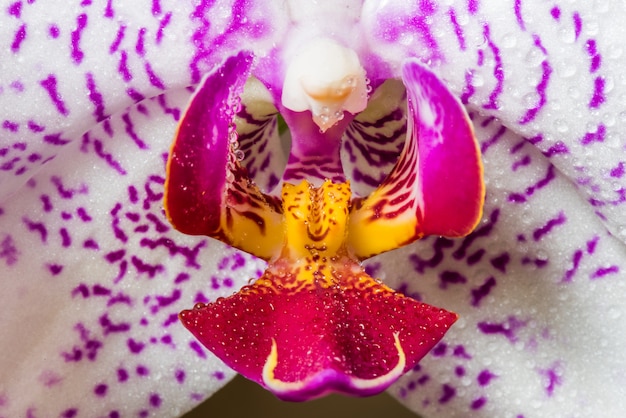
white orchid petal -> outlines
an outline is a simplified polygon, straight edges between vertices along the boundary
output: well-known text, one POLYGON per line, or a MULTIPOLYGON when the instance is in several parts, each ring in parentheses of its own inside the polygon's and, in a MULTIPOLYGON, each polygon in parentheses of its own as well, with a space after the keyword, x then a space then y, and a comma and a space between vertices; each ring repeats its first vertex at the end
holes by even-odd
POLYGON ((65 2, 6 1, 2 2, 0 18, 0 37, 6 46, 0 50, 1 73, 0 84, 0 98, 3 111, 0 127, 3 137, 0 146, 0 165, 3 175, 0 179, 0 197, 6 196, 18 189, 44 164, 59 154, 64 146, 78 138, 93 125, 111 115, 140 100, 157 95, 168 89, 180 88, 199 81, 201 76, 243 45, 261 55, 269 49, 286 24, 285 19, 275 18, 280 8, 274 3, 222 1, 212 3, 184 1, 95 2, 87 1, 68 6, 65 2))
POLYGON ((626 330, 621 319, 625 298, 620 280, 625 268, 624 226, 626 222, 623 132, 626 121, 621 115, 626 86, 622 81, 623 57, 620 45, 626 31, 619 22, 626 16, 626 8, 618 2, 541 2, 537 1, 420 3, 366 1, 364 17, 375 30, 369 33, 374 49, 390 63, 390 73, 398 72, 400 56, 416 55, 433 67, 480 117, 474 121, 484 154, 487 195, 484 223, 467 239, 457 242, 432 238, 388 259, 382 256, 378 270, 392 279, 396 286, 421 295, 427 302, 445 306, 462 315, 458 327, 451 330, 442 346, 396 389, 395 395, 424 416, 523 416, 527 417, 619 415, 625 407, 623 386, 626 345, 626 330), (407 275, 424 274, 422 281, 407 281, 407 275))
POLYGON ((197 301, 205 301, 229 294, 256 274, 255 262, 216 241, 181 235, 169 226, 163 212, 162 201, 165 159, 176 124, 176 119, 189 98, 188 90, 179 90, 142 103, 111 118, 107 126, 99 125, 84 135, 82 139, 64 147, 62 155, 44 167, 16 196, 0 205, 0 275, 3 289, 0 295, 0 352, 0 416, 11 416, 176 416, 188 410, 224 384, 234 374, 210 353, 204 350, 178 322, 177 313, 197 301), (106 129, 116 133, 110 138, 106 129))
POLYGON ((620 23, 626 15, 626 6, 619 2, 546 2, 524 1, 491 3, 456 1, 447 3, 421 2, 414 3, 365 1, 363 21, 374 30, 367 32, 373 49, 390 64, 391 71, 398 75, 402 56, 417 56, 434 67, 464 102, 477 106, 481 112, 498 118, 503 124, 524 137, 545 153, 559 170, 572 180, 610 230, 622 240, 626 241, 626 211, 622 208, 626 201, 625 151, 623 134, 626 118, 623 111, 626 92, 623 73, 624 53, 621 45, 626 33, 626 27, 620 23))
POLYGON ((460 315, 460 320, 417 369, 405 376, 392 392, 402 402, 425 417, 506 416, 544 417, 557 416, 616 416, 626 408, 623 385, 626 360, 626 329, 623 318, 626 295, 622 279, 626 266, 626 249, 621 241, 611 235, 577 191, 575 186, 536 149, 492 119, 478 118, 475 122, 482 145, 499 138, 484 154, 487 191, 485 218, 472 235, 458 242, 435 237, 420 242, 410 249, 379 257, 379 273, 395 287, 435 305, 447 307, 460 315), (510 198, 519 193, 527 197, 523 203, 510 198))

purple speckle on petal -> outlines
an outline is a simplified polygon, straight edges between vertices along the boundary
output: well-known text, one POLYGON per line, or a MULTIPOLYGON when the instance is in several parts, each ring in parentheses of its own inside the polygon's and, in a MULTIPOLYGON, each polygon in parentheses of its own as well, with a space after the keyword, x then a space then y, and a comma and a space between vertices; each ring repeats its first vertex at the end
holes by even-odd
POLYGON ((575 39, 578 40, 582 30, 582 20, 580 14, 576 11, 573 15, 573 19, 575 31, 575 39))
POLYGON ((550 13, 553 18, 558 21, 560 18, 561 14, 561 10, 556 6, 555 6, 551 9, 550 13))
POLYGON ((138 342, 131 338, 130 337, 127 341, 127 345, 131 353, 136 354, 140 353, 143 349, 144 349, 145 345, 144 343, 138 342))
POLYGON ((586 243, 586 250, 589 255, 593 254, 595 251, 597 244, 598 243, 600 238, 597 236, 591 240, 586 243))
POLYGON ((128 380, 129 376, 128 372, 125 369, 121 368, 117 370, 117 377, 119 382, 124 382, 128 380))
POLYGON ((477 288, 472 289, 471 293, 472 297, 472 306, 478 307, 482 299, 488 295, 496 284, 496 281, 494 277, 489 277, 482 285, 477 288))
POLYGON ((438 357, 445 356, 447 351, 447 345, 444 343, 439 343, 438 345, 434 347, 431 353, 433 356, 438 357))
POLYGON ((50 25, 48 29, 49 36, 54 39, 58 38, 60 35, 60 30, 58 26, 56 25, 50 25))
POLYGON ((139 30, 136 43, 135 48, 136 53, 140 56, 144 56, 146 51, 145 50, 145 36, 147 29, 144 27, 139 30))
POLYGON ((591 279, 599 279, 611 274, 615 274, 619 272, 619 267, 615 265, 612 266, 599 268, 591 275, 591 279))
POLYGON ((9 15, 13 16, 19 19, 21 17, 22 7, 22 3, 21 1, 17 1, 13 3, 8 7, 8 11, 9 15))
POLYGON ((162 402, 161 398, 158 394, 154 393, 152 395, 151 393, 149 400, 152 407, 156 408, 160 407, 162 402))
POLYGON ((456 394, 456 389, 451 386, 447 384, 443 384, 442 387, 443 392, 441 396, 438 400, 440 404, 444 404, 450 401, 456 394))
POLYGON ((123 39, 125 34, 126 26, 122 25, 119 28, 115 39, 109 48, 109 53, 111 54, 116 53, 123 39))
POLYGON ((510 255, 506 252, 490 260, 491 263, 494 268, 504 273, 506 272, 506 267, 507 265, 510 261, 510 255))
POLYGON ((562 384, 562 378, 557 370, 558 364, 553 367, 548 369, 543 370, 539 370, 539 373, 545 377, 547 381, 545 389, 548 396, 551 397, 554 393, 555 388, 562 384))
POLYGON ((479 374, 477 378, 477 382, 478 382, 480 386, 484 386, 488 385, 491 381, 493 379, 497 377, 497 376, 492 373, 488 370, 484 370, 479 373, 479 374))
POLYGON ((471 407, 473 410, 477 410, 480 409, 485 405, 487 401, 485 397, 481 397, 476 399, 471 403, 471 407))
POLYGON ((68 116, 69 112, 59 93, 57 89, 57 80, 54 75, 50 74, 45 80, 40 81, 40 85, 46 90, 49 96, 56 108, 58 112, 65 116, 68 116))
POLYGON ((473 15, 477 13, 479 6, 479 0, 468 0, 468 12, 473 15))
POLYGON ((533 233, 533 240, 538 241, 541 239, 547 234, 551 232, 556 226, 563 225, 567 220, 564 213, 561 211, 557 217, 549 220, 546 224, 541 227, 534 230, 533 233))
POLYGON ((182 370, 176 370, 175 375, 177 382, 181 384, 184 383, 186 376, 185 372, 182 370))
POLYGON ((48 264, 47 267, 51 274, 55 276, 60 274, 62 272, 63 268, 63 266, 58 264, 48 264))
POLYGON ((80 43, 82 32, 87 26, 88 19, 87 14, 82 14, 77 17, 76 22, 76 28, 71 34, 71 55, 73 60, 76 64, 80 64, 84 57, 84 52, 80 48, 80 43))
POLYGON ((514 7, 514 11, 518 25, 524 32, 526 30, 524 21, 522 16, 521 5, 521 0, 515 0, 514 7))
POLYGON ((454 348, 453 353, 453 355, 458 358, 466 359, 468 360, 472 358, 467 352, 464 346, 462 345, 458 345, 454 348))
POLYGON ((64 411, 61 415, 62 418, 73 418, 77 416, 78 412, 79 411, 75 408, 71 408, 64 411))
POLYGON ((15 34, 14 37, 13 41, 11 45, 11 49, 13 53, 17 53, 19 50, 23 41, 26 39, 26 25, 24 24, 20 26, 20 27, 15 34))
POLYGON ((605 140, 606 132, 606 126, 602 123, 597 126, 593 132, 587 132, 584 137, 580 141, 582 145, 588 145, 595 142, 602 142, 605 140))
POLYGON ((455 284, 462 284, 467 282, 467 278, 457 272, 451 271, 445 271, 440 274, 439 279, 440 277, 440 283, 439 287, 442 289, 447 289, 448 285, 455 284))
POLYGON ((198 357, 205 359, 206 358, 206 354, 205 352, 198 342, 194 340, 189 343, 190 348, 198 355, 198 357))
POLYGON ((594 81, 594 90, 593 95, 589 103, 589 107, 592 109, 595 109, 605 102, 606 98, 604 93, 605 83, 605 79, 602 77, 597 77, 594 81))
POLYGON ((138 365, 136 369, 136 372, 138 376, 142 376, 143 377, 149 375, 149 371, 148 368, 142 365, 138 365))
POLYGON ((620 162, 617 167, 613 168, 610 172, 610 176, 614 178, 622 178, 626 173, 625 166, 624 162, 620 162))
POLYGON ((105 384, 98 384, 94 389, 94 394, 101 397, 105 396, 108 390, 108 386, 105 384))
POLYGON ((80 295, 84 298, 85 298, 89 297, 90 293, 89 289, 87 285, 83 283, 81 283, 71 291, 73 292, 71 293, 73 297, 79 295, 80 295))

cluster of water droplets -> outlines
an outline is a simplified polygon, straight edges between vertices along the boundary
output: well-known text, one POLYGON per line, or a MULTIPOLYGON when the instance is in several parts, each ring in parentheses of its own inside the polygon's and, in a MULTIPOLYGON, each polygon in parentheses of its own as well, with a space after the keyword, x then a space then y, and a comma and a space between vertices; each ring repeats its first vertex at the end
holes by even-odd
POLYGON ((226 180, 230 183, 234 181, 235 179, 234 173, 238 165, 245 159, 245 152, 238 147, 240 147, 236 125, 234 121, 235 117, 242 109, 241 100, 240 96, 232 93, 229 94, 229 101, 223 110, 226 116, 230 120, 229 127, 228 138, 230 150, 227 157, 226 180))
MULTIPOLYGON (((340 121, 344 118, 344 113, 346 110, 342 107, 323 105, 319 109, 314 115, 322 122, 322 126, 331 126, 340 121)), ((338 97, 342 96, 346 90, 353 91, 358 87, 359 81, 356 76, 348 76, 335 90, 335 96, 338 97)), ((365 87, 364 91, 360 93, 360 97, 366 99, 364 100, 369 101, 372 90, 370 78, 365 77, 364 81, 365 83, 365 87)), ((320 133, 323 133, 326 129, 320 128, 320 133)))

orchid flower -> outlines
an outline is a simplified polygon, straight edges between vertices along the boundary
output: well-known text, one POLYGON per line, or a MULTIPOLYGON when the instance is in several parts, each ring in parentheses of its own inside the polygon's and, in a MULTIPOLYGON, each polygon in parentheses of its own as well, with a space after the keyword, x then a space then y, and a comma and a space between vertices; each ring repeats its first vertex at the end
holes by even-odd
MULTIPOLYGON (((0 158, 0 333, 0 416, 179 416, 218 389, 234 374, 178 322, 178 313, 196 303, 206 304, 231 295, 264 271, 266 263, 210 238, 184 235, 170 227, 162 206, 169 148, 196 85, 248 53, 229 76, 247 83, 238 118, 257 121, 238 130, 242 162, 263 194, 279 186, 285 167, 296 167, 292 177, 320 183, 320 163, 287 161, 272 129, 284 129, 270 104, 280 111, 292 134, 292 150, 298 149, 298 129, 314 125, 328 133, 346 127, 340 164, 335 160, 324 175, 337 183, 340 166, 356 194, 366 196, 383 182, 410 136, 389 134, 421 119, 409 117, 413 85, 405 80, 407 66, 434 77, 467 107, 482 154, 486 192, 483 218, 473 233, 462 239, 428 237, 366 261, 366 272, 407 296, 460 315, 439 344, 388 390, 421 416, 617 416, 625 409, 626 329, 624 322, 625 215, 624 100, 624 7, 620 2, 460 1, 351 1, 316 4, 301 2, 114 2, 83 1, 77 5, 29 0, 4 1, 0 17, 0 101, 2 108, 0 158), (316 95, 315 77, 286 105, 282 97, 290 63, 302 75, 298 55, 320 37, 355 53, 368 81, 361 78, 369 103, 335 100, 331 91, 316 95), (263 139, 244 147, 246 133, 263 139), (257 131, 261 118, 271 125, 257 131), (349 131, 360 123, 364 130, 349 131)), ((205 116, 220 119, 237 109, 236 101, 205 116)), ((239 96, 240 84, 228 94, 239 96)))

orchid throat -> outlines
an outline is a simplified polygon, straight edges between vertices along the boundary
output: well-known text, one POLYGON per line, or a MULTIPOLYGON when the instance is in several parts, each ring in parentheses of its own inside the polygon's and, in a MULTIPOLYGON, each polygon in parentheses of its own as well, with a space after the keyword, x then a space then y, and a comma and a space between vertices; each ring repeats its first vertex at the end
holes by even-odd
POLYGON ((170 222, 183 233, 213 237, 269 262, 263 277, 231 296, 181 312, 181 321, 206 347, 236 371, 266 387, 284 400, 307 400, 334 391, 363 396, 381 392, 424 357, 456 320, 457 315, 401 295, 368 275, 359 263, 366 258, 410 243, 426 235, 464 236, 473 230, 481 215, 484 193, 480 157, 469 119, 461 104, 432 72, 413 59, 404 63, 401 76, 406 92, 405 143, 398 159, 384 181, 367 197, 355 197, 342 169, 339 153, 342 138, 354 118, 368 106, 369 82, 356 52, 327 39, 313 42, 287 65, 281 94, 265 110, 256 140, 269 146, 276 133, 277 108, 281 110, 292 133, 291 151, 281 181, 281 196, 263 190, 252 181, 244 161, 238 158, 238 134, 234 127, 238 101, 253 70, 253 56, 245 51, 226 60, 224 64, 203 78, 181 120, 167 166, 165 209, 170 222), (332 58, 333 65, 319 67, 322 55, 332 58))

